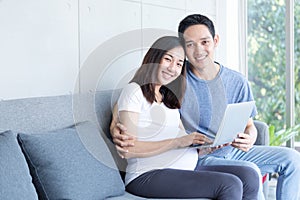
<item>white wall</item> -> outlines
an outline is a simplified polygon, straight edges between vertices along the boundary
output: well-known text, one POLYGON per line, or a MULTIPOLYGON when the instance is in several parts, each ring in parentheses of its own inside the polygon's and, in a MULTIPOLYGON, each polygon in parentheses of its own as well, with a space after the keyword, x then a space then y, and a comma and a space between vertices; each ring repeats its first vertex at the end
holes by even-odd
MULTIPOLYGON (((167 34, 176 34, 178 23, 186 15, 192 13, 201 13, 207 15, 215 22, 217 27, 222 24, 223 9, 217 8, 225 2, 221 0, 121 0, 47 0, 42 1, 34 0, 21 1, 13 0, 1 0, 0 5, 0 99, 11 99, 41 96, 50 96, 68 94, 80 91, 84 92, 118 87, 128 80, 139 65, 146 48, 159 36, 167 34)), ((222 61, 226 54, 226 48, 221 45, 217 51, 217 60, 222 61)), ((222 27, 221 37, 225 40, 226 32, 222 27)))
POLYGON ((0 98, 4 99, 21 98, 35 96, 43 96, 70 93, 74 86, 75 78, 78 72, 78 6, 75 0, 61 1, 63 0, 52 0, 45 4, 45 1, 31 0, 22 1, 16 0, 4 0, 0 2, 0 98))

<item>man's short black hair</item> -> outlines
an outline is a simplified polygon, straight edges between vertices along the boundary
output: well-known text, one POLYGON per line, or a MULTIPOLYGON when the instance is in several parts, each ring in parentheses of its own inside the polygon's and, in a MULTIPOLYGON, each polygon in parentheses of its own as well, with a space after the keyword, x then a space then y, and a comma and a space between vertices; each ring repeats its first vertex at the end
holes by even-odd
POLYGON ((179 24, 178 31, 179 36, 183 41, 183 35, 185 30, 189 27, 193 25, 206 25, 209 30, 213 38, 215 37, 215 30, 213 22, 207 17, 203 15, 199 14, 191 14, 193 15, 189 15, 182 20, 179 24))

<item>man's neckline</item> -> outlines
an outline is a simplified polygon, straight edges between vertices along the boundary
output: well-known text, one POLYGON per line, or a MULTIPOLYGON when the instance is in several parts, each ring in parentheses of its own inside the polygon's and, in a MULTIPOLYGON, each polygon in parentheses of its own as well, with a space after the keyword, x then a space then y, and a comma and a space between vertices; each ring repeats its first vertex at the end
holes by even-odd
POLYGON ((193 68, 192 64, 188 62, 187 69, 188 67, 188 74, 189 72, 192 76, 193 77, 198 80, 205 82, 210 82, 215 80, 219 77, 222 70, 222 65, 219 63, 215 61, 214 62, 215 66, 217 66, 217 69, 218 67, 216 74, 212 77, 214 78, 208 79, 206 79, 201 77, 193 72, 193 68))

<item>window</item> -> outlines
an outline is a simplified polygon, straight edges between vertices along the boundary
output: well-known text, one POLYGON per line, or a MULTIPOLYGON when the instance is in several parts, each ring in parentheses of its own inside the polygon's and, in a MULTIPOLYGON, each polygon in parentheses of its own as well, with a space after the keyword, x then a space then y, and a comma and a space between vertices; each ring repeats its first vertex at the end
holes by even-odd
MULTIPOLYGON (((270 143, 274 142, 275 136, 278 140, 285 135, 288 139, 290 135, 295 135, 296 147, 300 141, 299 130, 297 126, 293 127, 292 132, 285 131, 277 132, 280 130, 284 130, 292 125, 300 124, 300 50, 299 48, 300 40, 299 36, 300 32, 300 22, 298 21, 300 17, 300 0, 295 0, 292 11, 286 9, 293 0, 271 0, 267 1, 263 0, 247 0, 248 24, 247 40, 248 50, 248 76, 256 101, 257 108, 259 113, 257 119, 261 120, 274 127, 276 132, 282 136, 276 135, 270 138, 270 143), (286 28, 288 13, 294 15, 294 30, 295 36, 293 39, 294 43, 292 52, 286 53, 286 49, 289 48, 290 44, 286 45, 286 28), (295 68, 288 68, 293 70, 291 71, 286 69, 286 60, 292 55, 295 68), (290 107, 292 107, 292 114, 288 115, 290 111, 290 107), (292 82, 293 85, 286 84, 292 82), (288 97, 293 97, 292 101, 288 97)), ((273 145, 279 145, 280 143, 273 143, 273 145)))

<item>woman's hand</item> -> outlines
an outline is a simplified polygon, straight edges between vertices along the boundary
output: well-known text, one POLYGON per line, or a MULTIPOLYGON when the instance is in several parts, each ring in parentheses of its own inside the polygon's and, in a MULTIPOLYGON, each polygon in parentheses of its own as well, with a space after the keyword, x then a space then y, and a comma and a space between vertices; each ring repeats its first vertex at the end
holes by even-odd
POLYGON ((231 145, 231 143, 228 143, 214 147, 199 147, 198 150, 198 155, 200 156, 212 153, 213 152, 218 149, 222 148, 222 147, 231 145))
POLYGON ((207 144, 211 144, 212 142, 206 135, 196 132, 194 132, 187 135, 183 136, 179 138, 178 139, 178 147, 181 148, 186 147, 192 145, 198 145, 207 144))

